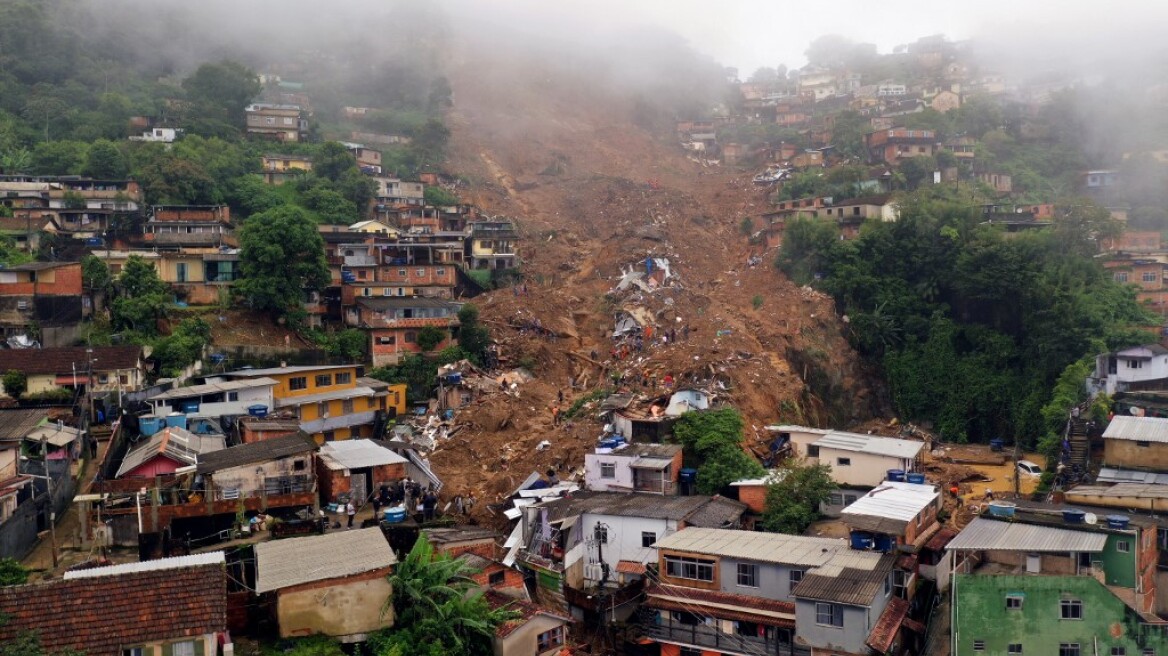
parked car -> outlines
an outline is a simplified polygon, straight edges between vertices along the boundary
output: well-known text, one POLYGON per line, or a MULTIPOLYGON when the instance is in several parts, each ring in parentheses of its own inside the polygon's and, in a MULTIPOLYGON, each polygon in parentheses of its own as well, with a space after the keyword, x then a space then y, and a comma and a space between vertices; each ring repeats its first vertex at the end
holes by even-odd
POLYGON ((1021 460, 1017 462, 1017 468, 1019 475, 1023 476, 1040 477, 1044 470, 1034 462, 1026 460, 1021 460))

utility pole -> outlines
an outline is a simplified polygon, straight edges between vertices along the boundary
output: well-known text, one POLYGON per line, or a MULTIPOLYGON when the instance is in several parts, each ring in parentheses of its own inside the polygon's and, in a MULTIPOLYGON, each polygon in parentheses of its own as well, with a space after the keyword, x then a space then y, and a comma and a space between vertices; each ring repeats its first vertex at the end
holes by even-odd
POLYGON ((46 440, 43 436, 40 441, 41 443, 42 461, 44 465, 44 475, 28 474, 23 474, 35 479, 42 479, 46 481, 49 500, 49 527, 52 555, 52 562, 55 570, 58 566, 58 549, 55 531, 55 510, 53 488, 53 479, 48 464, 46 440))

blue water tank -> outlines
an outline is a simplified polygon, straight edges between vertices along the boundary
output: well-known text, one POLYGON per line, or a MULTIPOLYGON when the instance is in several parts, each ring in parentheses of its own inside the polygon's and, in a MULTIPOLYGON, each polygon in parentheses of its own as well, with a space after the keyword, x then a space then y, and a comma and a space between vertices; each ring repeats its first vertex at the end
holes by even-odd
POLYGON ((167 427, 178 427, 183 429, 187 429, 187 417, 185 414, 177 413, 171 413, 165 419, 165 423, 167 427))
POLYGON ((1000 438, 996 438, 990 440, 991 451, 996 452, 1001 452, 1004 447, 1004 440, 1000 438))
POLYGON ((924 473, 908 473, 906 477, 908 483, 917 484, 925 484, 926 480, 924 473))
POLYGON ((877 534, 874 538, 874 546, 875 550, 885 553, 891 551, 895 548, 895 541, 891 536, 884 534, 877 534))
POLYGON ((266 417, 268 410, 267 406, 262 404, 256 404, 247 407, 247 411, 250 416, 261 418, 266 417))
POLYGON ((183 403, 182 407, 183 413, 190 414, 198 412, 200 405, 198 401, 188 401, 183 403))
POLYGON ((683 483, 693 483, 696 481, 697 469, 691 468, 682 468, 679 473, 679 480, 683 483))
POLYGON ((1016 504, 1005 501, 993 501, 987 505, 990 515, 997 517, 1002 517, 1006 518, 1015 516, 1016 504))
POLYGON ((905 471, 901 469, 891 469, 887 471, 887 480, 894 482, 905 482, 905 471))
POLYGON ((852 531, 850 534, 851 548, 858 550, 872 550, 875 546, 875 540, 871 534, 861 531, 852 531))
POLYGON ((388 523, 400 523, 404 521, 406 517, 406 510, 402 507, 385 508, 384 515, 384 520, 388 523))
POLYGON ((146 437, 150 437, 159 431, 165 424, 165 418, 155 415, 146 415, 139 418, 139 429, 142 435, 146 437))
POLYGON ((1066 509, 1062 511, 1064 522, 1070 524, 1083 524, 1085 521, 1085 517, 1086 513, 1084 511, 1076 509, 1066 509))
POLYGON ((1130 517, 1126 515, 1115 514, 1106 516, 1108 528, 1117 529, 1126 529, 1129 527, 1130 517))

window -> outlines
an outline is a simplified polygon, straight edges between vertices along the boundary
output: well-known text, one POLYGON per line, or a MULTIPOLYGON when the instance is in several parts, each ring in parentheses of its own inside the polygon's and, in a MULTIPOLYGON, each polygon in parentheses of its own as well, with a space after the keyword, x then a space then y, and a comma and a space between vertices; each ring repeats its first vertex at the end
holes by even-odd
POLYGON ((407 271, 406 269, 402 268, 398 270, 398 276, 404 278, 408 276, 407 271))
POLYGON ((289 379, 289 389, 294 391, 299 390, 303 390, 307 389, 307 377, 294 377, 289 379))
POLYGON ((843 505, 843 498, 842 494, 838 493, 831 493, 829 501, 829 505, 836 506, 843 505))
POLYGON ((406 343, 416 343, 417 334, 415 331, 407 331, 404 338, 406 343))
POLYGON ((818 445, 807 445, 807 458, 818 458, 820 449, 818 445))
POLYGON ((1124 283, 1128 282, 1128 277, 1129 277, 1127 272, 1115 272, 1113 277, 1116 282, 1124 283))
POLYGON ((1006 599, 1005 606, 1007 610, 1021 610, 1023 604, 1024 596, 1020 594, 1007 594, 1006 599))
POLYGON ((505 581, 506 570, 502 570, 495 572, 491 573, 488 578, 488 583, 493 586, 503 584, 505 581))
POLYGON ((755 588, 759 587, 758 584, 758 565, 741 563, 737 565, 737 581, 739 586, 755 588))
POLYGON ((843 627, 843 610, 841 605, 830 603, 820 602, 816 604, 816 624, 841 628, 843 627))
POLYGON ((347 399, 342 401, 342 413, 346 415, 354 413, 354 401, 351 399, 347 399))
POLYGON ((1121 540, 1116 542, 1116 548, 1117 552, 1122 553, 1130 553, 1131 549, 1130 546, 1130 542, 1126 540, 1121 540))
POLYGON ((387 287, 383 289, 383 296, 391 296, 392 291, 391 288, 387 287))
POLYGON ((1156 282, 1157 278, 1156 272, 1150 271, 1146 271, 1142 273, 1142 281, 1150 283, 1152 282, 1156 282))
POLYGON ((844 505, 850 505, 856 502, 858 498, 856 494, 844 494, 844 505))
POLYGON ((226 397, 227 402, 234 402, 239 400, 239 396, 238 392, 231 391, 233 392, 227 392, 226 397))
POLYGON ((419 268, 417 269, 416 270, 416 277, 420 278, 425 277, 425 269, 423 268, 419 268))
POLYGON ((1081 656, 1079 643, 1060 643, 1059 648, 1059 656, 1081 656))
POLYGON ((275 123, 275 118, 273 117, 265 117, 265 124, 268 125, 274 125, 275 123))
POLYGON ((1150 442, 1148 441, 1137 441, 1136 443, 1137 447, 1146 448, 1150 447, 1150 442))
POLYGON ((892 574, 890 573, 884 578, 884 593, 886 597, 891 594, 892 586, 892 574))
POLYGON ((318 402, 318 409, 317 416, 321 418, 330 417, 329 406, 328 402, 318 402))
POLYGON ((538 635, 537 640, 537 651, 541 653, 554 648, 564 645, 564 628, 562 625, 538 635))
POLYGON ((608 527, 602 524, 595 524, 593 531, 593 535, 596 540, 601 543, 606 544, 608 543, 608 527))
POLYGON ((1019 655, 1023 653, 1022 644, 1020 643, 1010 643, 1007 648, 1007 655, 1014 656, 1019 655))
POLYGON ((335 374, 335 384, 339 385, 351 383, 352 375, 349 371, 335 374))
POLYGON ((1155 649, 1151 648, 1143 648, 1141 651, 1141 656, 1156 656, 1155 649))
POLYGON ((850 466, 851 462, 850 463, 850 458, 839 457, 837 460, 837 466, 850 466))
POLYGON ((653 546, 657 540, 657 536, 655 532, 641 532, 641 543, 643 548, 649 548, 653 546))
POLYGON ((395 336, 382 336, 378 338, 379 344, 386 345, 393 345, 397 342, 395 336))
POLYGON ((315 376, 315 385, 319 387, 332 386, 332 374, 320 374, 315 376))
POLYGON ((615 478, 615 463, 600 463, 600 474, 601 478, 610 479, 615 478))
POLYGON ((327 443, 335 440, 335 431, 324 431, 323 434, 324 439, 327 443))
POLYGON ((171 645, 172 649, 171 653, 174 656, 195 656, 195 641, 184 641, 182 642, 178 642, 171 645))
POLYGON ((436 275, 440 277, 445 275, 445 268, 441 267, 440 267, 435 270, 436 275))
POLYGON ((108 384, 109 380, 109 375, 107 374, 100 374, 98 377, 98 382, 101 384, 108 384))
POLYGON ((1128 368, 1133 369, 1138 369, 1142 368, 1143 361, 1133 360, 1126 361, 1128 368))
POLYGON ((289 126, 294 125, 294 119, 290 117, 284 117, 283 120, 284 125, 289 126))
POLYGON ((1111 656, 1126 656, 1126 648, 1122 646, 1113 646, 1110 650, 1111 656))
POLYGON ((1082 604, 1081 600, 1071 599, 1064 599, 1060 601, 1060 619, 1067 620, 1080 620, 1083 618, 1082 611, 1082 604))
POLYGON ((985 644, 984 640, 973 640, 973 650, 976 652, 985 652, 985 644))
POLYGON ((126 648, 122 650, 122 656, 145 656, 144 648, 140 647, 134 647, 132 648, 126 648))
POLYGON ((129 384, 129 379, 128 375, 124 374, 120 374, 122 375, 119 375, 119 384, 125 385, 129 384))
POLYGON ((714 581, 714 561, 685 557, 665 556, 667 575, 671 577, 710 582, 714 581))
POLYGON ((293 461, 293 471, 304 471, 306 468, 306 464, 305 460, 302 459, 293 461))

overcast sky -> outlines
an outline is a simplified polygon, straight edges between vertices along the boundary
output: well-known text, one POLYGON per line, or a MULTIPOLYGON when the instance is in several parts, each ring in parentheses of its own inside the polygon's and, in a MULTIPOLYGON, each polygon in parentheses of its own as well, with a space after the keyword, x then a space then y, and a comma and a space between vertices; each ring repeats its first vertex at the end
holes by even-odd
POLYGON ((1161 28, 1168 26, 1168 0, 891 0, 448 0, 451 9, 472 4, 496 18, 515 17, 523 26, 542 31, 555 27, 582 31, 646 23, 676 31, 696 48, 727 66, 737 67, 743 79, 760 66, 784 64, 793 69, 805 64, 803 53, 817 35, 836 33, 860 42, 875 43, 882 54, 922 36, 941 33, 953 40, 989 35, 1009 35, 1010 40, 1034 45, 1039 41, 1070 54, 1083 54, 1084 44, 1100 49, 1122 49, 1131 44, 1157 45, 1162 42, 1161 28))

